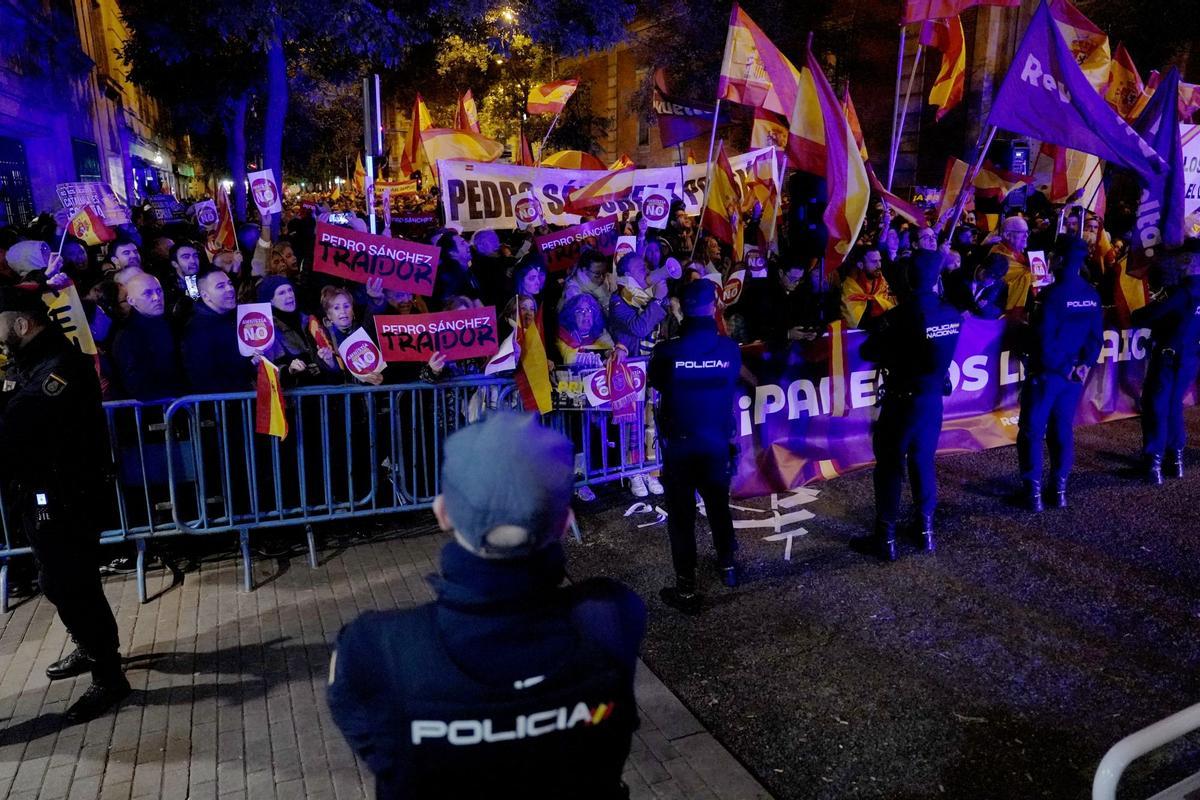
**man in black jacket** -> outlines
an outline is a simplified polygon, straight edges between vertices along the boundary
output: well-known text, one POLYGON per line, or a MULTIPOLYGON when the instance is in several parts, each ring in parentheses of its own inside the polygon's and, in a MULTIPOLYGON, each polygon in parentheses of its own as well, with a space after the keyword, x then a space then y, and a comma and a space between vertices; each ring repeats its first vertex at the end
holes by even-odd
POLYGON ((0 346, 11 360, 0 394, 0 476, 6 483, 10 518, 23 526, 37 561, 41 589, 55 609, 78 648, 46 669, 51 681, 91 672, 94 683, 66 713, 67 721, 82 722, 100 716, 131 691, 121 669, 117 624, 103 591, 97 568, 100 524, 112 502, 105 479, 111 471, 110 450, 98 379, 91 359, 77 351, 49 320, 38 293, 0 288, 0 346))
POLYGON ((594 579, 562 587, 566 562, 560 539, 571 519, 569 504, 573 486, 573 449, 566 437, 539 426, 533 417, 499 414, 456 433, 446 441, 442 490, 433 507, 440 526, 455 539, 443 548, 435 602, 403 611, 369 612, 342 629, 331 661, 328 698, 334 719, 352 747, 375 774, 378 798, 428 798, 473 800, 483 797, 607 800, 629 797, 620 777, 638 721, 633 692, 634 668, 645 624, 645 607, 632 591, 609 579, 594 579))
POLYGON ((186 327, 182 343, 182 356, 185 375, 191 391, 198 394, 248 391, 253 385, 256 367, 239 351, 236 329, 236 291, 228 275, 221 270, 214 268, 199 278, 200 302, 186 327))
POLYGON ((179 366, 174 333, 165 316, 165 297, 158 279, 148 273, 139 273, 125 287, 132 311, 115 337, 113 351, 119 380, 124 394, 131 398, 144 401, 178 397, 183 393, 183 382, 179 366))

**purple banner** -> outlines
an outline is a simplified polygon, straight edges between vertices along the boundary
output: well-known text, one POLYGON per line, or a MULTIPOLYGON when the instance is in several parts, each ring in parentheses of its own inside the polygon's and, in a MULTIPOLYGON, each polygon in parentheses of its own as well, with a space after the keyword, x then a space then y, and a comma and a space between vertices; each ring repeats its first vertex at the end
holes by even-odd
MULTIPOLYGON (((872 465, 871 427, 879 412, 875 406, 877 370, 857 354, 865 335, 855 331, 846 335, 849 369, 846 417, 831 415, 828 337, 811 342, 797 342, 780 352, 743 349, 743 362, 754 381, 738 399, 738 443, 741 451, 732 489, 735 497, 754 497, 792 489, 872 465)), ((1019 416, 1019 389, 1025 371, 1013 346, 1013 333, 1004 322, 968 319, 964 323, 950 373, 953 390, 944 402, 945 414, 938 452, 944 453, 976 451, 1015 443, 1019 416)), ((1088 375, 1076 425, 1117 420, 1138 414, 1150 330, 1105 330, 1105 341, 1096 366, 1088 375)))

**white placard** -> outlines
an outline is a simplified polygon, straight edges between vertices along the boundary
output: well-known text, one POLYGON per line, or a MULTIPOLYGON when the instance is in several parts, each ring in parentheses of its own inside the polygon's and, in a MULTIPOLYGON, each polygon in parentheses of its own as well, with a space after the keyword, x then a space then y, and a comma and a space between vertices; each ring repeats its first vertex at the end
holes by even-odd
POLYGON ((272 169, 262 170, 263 171, 252 172, 247 175, 253 199, 261 214, 276 214, 282 212, 282 198, 272 169))
POLYGON ((275 341, 275 330, 271 303, 254 303, 252 304, 239 304, 237 308, 236 321, 236 329, 239 350, 242 355, 249 357, 267 350, 275 341))
POLYGON ((342 359, 348 369, 355 377, 362 378, 375 373, 381 372, 386 366, 380 351, 365 329, 360 327, 344 340, 338 349, 342 359))

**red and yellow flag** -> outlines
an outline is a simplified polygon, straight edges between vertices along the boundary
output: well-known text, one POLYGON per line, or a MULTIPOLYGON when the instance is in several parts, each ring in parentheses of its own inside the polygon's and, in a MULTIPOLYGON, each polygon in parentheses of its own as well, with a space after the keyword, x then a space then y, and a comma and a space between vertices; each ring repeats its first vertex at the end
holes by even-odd
POLYGON ((479 134, 480 130, 477 107, 471 91, 468 89, 459 101, 454 128, 458 130, 467 131, 479 134))
POLYGON ((751 149, 757 149, 771 146, 786 150, 789 138, 787 122, 784 117, 760 107, 755 107, 751 136, 751 149))
POLYGON ((1111 53, 1108 36, 1082 13, 1068 0, 1049 0, 1049 9, 1063 37, 1088 81, 1100 95, 1104 96, 1109 80, 1111 53))
POLYGON ((878 179, 869 162, 866 162, 866 170, 871 188, 877 193, 891 211, 915 225, 922 226, 926 224, 926 216, 920 208, 887 190, 878 179))
POLYGON ((541 326, 541 310, 540 307, 534 325, 523 326, 520 308, 520 296, 517 297, 517 329, 521 344, 520 355, 515 375, 522 401, 523 408, 527 411, 536 411, 541 414, 551 413, 552 408, 552 393, 549 375, 549 365, 546 354, 541 326))
POLYGON ((850 95, 848 83, 847 85, 842 100, 843 109, 847 122, 854 137, 855 142, 864 161, 868 162, 869 158, 860 122, 857 113, 850 95))
POLYGON ((285 409, 285 402, 280 385, 280 369, 268 359, 262 357, 258 366, 256 386, 256 433, 273 436, 285 440, 289 432, 285 409))
POLYGON ((739 260, 743 257, 744 239, 741 209, 742 201, 740 187, 725 153, 722 141, 713 164, 707 203, 704 209, 701 226, 719 240, 732 246, 735 260, 739 260))
POLYGON ((530 145, 522 129, 519 135, 518 152, 516 156, 515 164, 520 166, 533 167, 537 165, 532 153, 530 145))
POLYGON ((624 169, 628 167, 635 166, 635 162, 625 153, 622 153, 618 159, 608 166, 608 170, 613 171, 624 169))
POLYGON ((1109 81, 1105 94, 1105 98, 1113 109, 1127 121, 1133 119, 1133 113, 1144 90, 1145 86, 1131 57, 1123 44, 1119 44, 1110 65, 1109 81))
POLYGON ((361 152, 357 159, 352 179, 354 190, 356 194, 364 194, 365 180, 365 168, 363 164, 363 160, 361 152))
MULTIPOLYGON (((825 120, 812 70, 805 68, 798 83, 796 105, 789 117, 788 157, 790 166, 815 175, 824 175, 827 162, 825 120)), ((844 119, 844 115, 839 107, 838 115, 844 119)))
MULTIPOLYGON (((948 157, 943 180, 941 198, 937 211, 937 217, 934 228, 941 229, 953 222, 950 218, 957 203, 967 177, 969 166, 965 162, 953 157, 948 157)), ((971 207, 967 204, 973 199, 974 187, 969 185, 966 190, 969 194, 968 203, 964 203, 964 209, 971 207)))
POLYGON ((206 250, 210 258, 221 251, 237 251, 236 229, 234 223, 231 207, 226 190, 219 185, 215 199, 218 220, 216 228, 209 234, 206 244, 206 250))
POLYGON ((836 417, 844 417, 850 412, 850 405, 847 400, 850 377, 850 361, 845 334, 845 324, 841 319, 830 323, 828 330, 828 339, 830 346, 830 384, 831 414, 836 417))
POLYGON ((426 156, 435 167, 438 160, 466 160, 484 162, 494 162, 503 152, 504 148, 502 144, 476 133, 444 128, 430 128, 420 133, 426 156))
POLYGON ((928 20, 953 17, 972 7, 985 5, 1007 7, 1020 7, 1020 0, 904 0, 901 23, 905 25, 928 20))
POLYGON ((986 197, 1002 203, 1010 192, 1023 185, 1028 185, 1033 181, 1032 177, 1019 174, 1004 170, 985 160, 972 182, 976 190, 976 197, 986 197))
POLYGON ((570 79, 532 86, 527 99, 527 111, 531 114, 558 114, 578 87, 579 79, 570 79))
POLYGON ((422 98, 419 94, 415 97, 412 115, 412 124, 401 154, 401 169, 406 178, 420 169, 424 158, 421 136, 421 132, 432 128, 431 116, 422 98))
POLYGON ((116 233, 104 223, 101 217, 89 206, 84 205, 69 222, 69 231, 71 235, 89 245, 96 245, 116 239, 116 233))
POLYGON ((939 50, 943 55, 938 75, 930 92, 929 103, 938 107, 934 120, 939 120, 962 101, 964 92, 966 68, 965 43, 963 28, 959 16, 927 21, 922 26, 921 45, 939 50))
POLYGON ((604 170, 605 166, 602 161, 589 153, 577 150, 561 150, 546 156, 541 161, 540 166, 545 167, 578 170, 604 170))
POLYGON ((629 196, 632 192, 636 168, 631 166, 617 171, 607 172, 598 179, 587 185, 571 191, 568 196, 565 206, 566 213, 584 215, 595 211, 606 202, 611 202, 629 196))
POLYGON ((735 2, 730 18, 717 92, 718 99, 761 108, 786 116, 792 113, 796 104, 797 86, 800 80, 800 72, 780 51, 744 11, 735 2))

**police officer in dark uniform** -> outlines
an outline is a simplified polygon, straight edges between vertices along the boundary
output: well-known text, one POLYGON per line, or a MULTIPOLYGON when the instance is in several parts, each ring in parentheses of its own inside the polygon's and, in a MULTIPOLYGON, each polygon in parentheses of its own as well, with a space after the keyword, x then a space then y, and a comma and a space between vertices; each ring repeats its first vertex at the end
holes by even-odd
POLYGON ((942 258, 940 252, 916 251, 905 266, 910 291, 896 307, 883 314, 880 323, 860 348, 863 358, 878 363, 883 373, 881 409, 873 436, 876 519, 874 535, 855 538, 851 545, 857 550, 891 561, 896 560, 896 529, 904 467, 906 460, 917 517, 914 535, 922 550, 933 551, 933 516, 936 504, 935 454, 943 417, 943 396, 949 393, 948 372, 961 328, 962 314, 935 294, 942 258))
POLYGON ((446 441, 442 490, 433 507, 440 526, 455 538, 443 548, 435 602, 403 611, 369 612, 341 630, 331 662, 328 694, 332 715, 350 744, 376 776, 377 798, 476 799, 486 797, 604 800, 629 797, 621 777, 638 719, 633 690, 636 659, 645 626, 645 607, 633 591, 609 579, 592 579, 564 587, 565 557, 560 538, 571 521, 574 449, 564 436, 539 426, 532 417, 498 414, 456 433, 446 441))
POLYGON ((1182 477, 1186 434, 1183 417, 1183 397, 1195 383, 1200 363, 1200 254, 1197 240, 1191 238, 1182 250, 1168 257, 1164 267, 1179 276, 1178 283, 1160 300, 1133 312, 1132 322, 1135 327, 1150 327, 1153 344, 1142 397, 1143 451, 1147 481, 1156 484, 1163 483, 1163 452, 1169 452, 1168 473, 1175 477, 1182 477))
POLYGON ((49 320, 38 293, 12 288, 0 289, 0 345, 10 360, 0 395, 0 477, 4 480, 10 520, 19 520, 28 537, 38 566, 40 587, 57 612, 78 648, 46 669, 51 681, 91 672, 94 683, 65 714, 69 721, 86 721, 101 715, 131 691, 121 668, 117 625, 101 586, 98 568, 99 530, 113 499, 105 489, 111 463, 106 421, 102 408, 99 384, 92 359, 81 354, 49 320))
POLYGON ((741 366, 740 350, 733 340, 717 333, 715 320, 716 288, 710 280, 695 280, 684 286, 681 305, 685 317, 678 337, 656 345, 648 367, 648 383, 660 393, 656 427, 663 457, 663 477, 675 584, 660 591, 663 601, 687 614, 699 613, 701 600, 696 588, 695 496, 698 491, 705 505, 723 581, 728 587, 736 586, 735 541, 729 499, 735 427, 734 408, 736 385, 741 366))
POLYGON ((1095 364, 1103 343, 1103 315, 1099 293, 1080 275, 1088 254, 1088 245, 1076 236, 1060 244, 1053 284, 1039 293, 1029 328, 1030 342, 1025 381, 1022 388, 1017 446, 1026 507, 1035 513, 1043 510, 1042 483, 1042 444, 1048 429, 1053 492, 1052 503, 1057 508, 1065 508, 1067 484, 1073 463, 1073 424, 1088 369, 1095 364))

